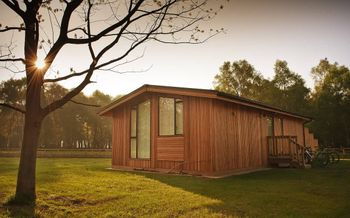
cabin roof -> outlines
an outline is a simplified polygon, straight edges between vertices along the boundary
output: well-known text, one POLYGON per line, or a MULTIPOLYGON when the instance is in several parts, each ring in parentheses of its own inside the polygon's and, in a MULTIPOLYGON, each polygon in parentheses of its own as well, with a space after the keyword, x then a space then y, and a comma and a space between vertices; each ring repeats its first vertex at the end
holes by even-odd
POLYGON ((267 104, 261 102, 222 92, 214 90, 206 89, 187 88, 179 87, 164 86, 154 85, 145 84, 137 89, 107 105, 100 110, 98 114, 102 116, 112 116, 112 111, 120 105, 144 93, 155 93, 170 94, 188 96, 208 98, 216 99, 228 102, 230 102, 265 111, 297 118, 307 121, 311 121, 312 118, 298 114, 287 111, 277 107, 271 106, 267 104))

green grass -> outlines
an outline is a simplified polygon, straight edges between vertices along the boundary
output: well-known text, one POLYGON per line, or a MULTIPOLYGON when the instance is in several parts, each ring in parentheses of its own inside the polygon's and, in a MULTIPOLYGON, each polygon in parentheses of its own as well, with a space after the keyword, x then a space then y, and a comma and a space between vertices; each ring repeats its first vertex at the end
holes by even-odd
POLYGON ((18 158, 0 158, 0 217, 23 217, 27 216, 46 217, 224 217, 228 216, 235 217, 350 217, 350 160, 342 160, 338 165, 323 169, 310 169, 306 170, 294 169, 276 169, 220 179, 210 179, 187 176, 181 176, 145 173, 132 173, 106 170, 110 165, 110 159, 56 159, 38 158, 37 176, 37 200, 35 206, 19 207, 2 205, 15 192, 15 185, 18 162, 18 158))

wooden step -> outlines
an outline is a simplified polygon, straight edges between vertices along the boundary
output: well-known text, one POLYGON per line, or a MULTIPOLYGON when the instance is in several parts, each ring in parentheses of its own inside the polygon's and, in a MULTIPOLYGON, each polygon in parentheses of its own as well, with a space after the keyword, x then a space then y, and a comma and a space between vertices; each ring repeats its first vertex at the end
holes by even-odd
POLYGON ((304 167, 296 160, 298 159, 293 158, 290 156, 269 156, 269 163, 278 167, 285 168, 291 167, 295 168, 299 168, 304 167))
POLYGON ((289 156, 270 156, 269 159, 269 163, 273 164, 286 163, 290 163, 292 160, 293 159, 289 156))
POLYGON ((282 163, 278 163, 277 166, 281 168, 287 168, 291 167, 291 164, 290 163, 286 163, 280 162, 282 163))

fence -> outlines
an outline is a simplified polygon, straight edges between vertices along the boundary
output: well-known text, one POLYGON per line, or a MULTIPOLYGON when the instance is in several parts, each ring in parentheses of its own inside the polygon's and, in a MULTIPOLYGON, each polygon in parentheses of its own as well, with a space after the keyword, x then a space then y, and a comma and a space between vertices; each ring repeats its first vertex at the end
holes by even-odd
MULTIPOLYGON (((39 148, 37 151, 37 157, 58 158, 111 158, 112 154, 111 149, 45 149, 39 148)), ((1 149, 0 152, 0 157, 19 157, 20 155, 20 149, 1 149)))

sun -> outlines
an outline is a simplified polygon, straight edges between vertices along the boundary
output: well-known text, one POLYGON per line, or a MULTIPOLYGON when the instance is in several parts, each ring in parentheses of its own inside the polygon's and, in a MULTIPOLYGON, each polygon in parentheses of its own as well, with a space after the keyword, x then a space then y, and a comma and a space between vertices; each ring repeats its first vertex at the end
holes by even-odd
POLYGON ((40 69, 44 68, 46 65, 45 61, 43 60, 45 59, 37 59, 35 63, 35 66, 40 69))

